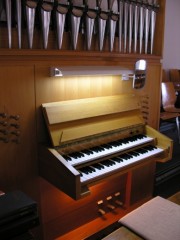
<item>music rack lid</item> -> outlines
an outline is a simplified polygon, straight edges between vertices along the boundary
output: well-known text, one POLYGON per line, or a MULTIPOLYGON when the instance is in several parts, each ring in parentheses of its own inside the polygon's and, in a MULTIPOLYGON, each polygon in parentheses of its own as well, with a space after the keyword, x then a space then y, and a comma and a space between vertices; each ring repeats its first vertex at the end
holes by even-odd
POLYGON ((88 136, 91 136, 104 133, 104 132, 113 131, 120 128, 130 127, 132 125, 136 125, 144 123, 141 113, 140 109, 140 105, 137 97, 133 94, 124 94, 120 95, 117 95, 100 97, 70 100, 42 104, 42 108, 51 139, 52 143, 54 147, 59 146, 63 143, 73 141, 84 138, 88 136))

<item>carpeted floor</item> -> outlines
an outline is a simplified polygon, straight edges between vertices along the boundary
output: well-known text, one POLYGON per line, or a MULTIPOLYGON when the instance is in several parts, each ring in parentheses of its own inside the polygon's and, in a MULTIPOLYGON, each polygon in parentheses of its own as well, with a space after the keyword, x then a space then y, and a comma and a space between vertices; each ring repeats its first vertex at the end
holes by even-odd
POLYGON ((176 193, 168 198, 168 200, 169 200, 179 205, 180 205, 180 191, 176 193))

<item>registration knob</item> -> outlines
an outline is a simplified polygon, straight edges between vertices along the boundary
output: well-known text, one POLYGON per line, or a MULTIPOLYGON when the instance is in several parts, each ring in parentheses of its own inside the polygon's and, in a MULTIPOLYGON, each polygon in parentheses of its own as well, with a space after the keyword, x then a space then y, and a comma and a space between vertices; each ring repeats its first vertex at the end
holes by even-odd
POLYGON ((19 136, 20 135, 20 131, 13 131, 10 133, 16 136, 19 136))
POLYGON ((20 118, 20 116, 18 115, 10 115, 9 119, 10 118, 15 120, 19 120, 20 118))
POLYGON ((11 123, 10 125, 15 128, 17 129, 20 128, 20 125, 15 123, 11 123))
POLYGON ((101 215, 105 215, 106 212, 102 209, 98 209, 98 211, 101 215))
POLYGON ((103 201, 104 200, 99 200, 97 203, 97 204, 99 208, 98 207, 98 212, 102 215, 104 215, 106 213, 104 209, 103 208, 103 204, 104 206, 103 201))
POLYGON ((105 199, 108 201, 108 205, 107 206, 110 210, 114 210, 115 208, 115 207, 112 203, 113 198, 111 197, 113 196, 109 196, 105 199))
POLYGON ((7 126, 9 124, 5 121, 0 121, 0 125, 5 126, 7 126))
POLYGON ((3 129, 0 129, 0 132, 4 134, 4 135, 8 135, 8 131, 3 129))
POLYGON ((9 141, 9 139, 4 137, 1 137, 0 140, 1 141, 5 143, 8 143, 9 141))
POLYGON ((0 117, 5 118, 7 117, 7 114, 5 113, 0 113, 0 117))

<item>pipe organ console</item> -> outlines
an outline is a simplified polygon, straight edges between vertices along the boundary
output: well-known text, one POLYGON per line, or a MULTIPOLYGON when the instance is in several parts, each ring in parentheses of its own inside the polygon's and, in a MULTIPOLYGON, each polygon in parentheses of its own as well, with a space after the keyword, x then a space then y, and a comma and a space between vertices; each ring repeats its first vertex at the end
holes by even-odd
POLYGON ((173 144, 172 140, 155 130, 158 126, 159 100, 161 73, 161 65, 160 60, 162 56, 164 18, 165 10, 165 0, 45 0, 2 0, 0 4, 0 40, 1 78, 7 90, 1 89, 0 130, 0 143, 2 147, 1 155, 4 160, 0 162, 1 176, 0 180, 5 188, 21 186, 36 194, 41 214, 41 228, 38 232, 44 240, 78 240, 82 239, 91 240, 101 239, 113 229, 121 217, 152 198, 156 161, 166 162, 171 159, 173 144), (53 65, 68 68, 75 65, 80 68, 85 66, 88 73, 93 69, 99 70, 101 66, 109 72, 108 66, 130 69, 138 59, 146 59, 149 67, 145 73, 135 71, 134 85, 124 77, 114 76, 107 78, 102 74, 96 79, 90 76, 87 82, 84 77, 64 75, 60 80, 53 76, 48 76, 48 67, 53 65), (21 99, 21 93, 25 93, 28 86, 27 98, 21 99), (16 163, 16 168, 12 168, 12 162, 16 163), (145 77, 148 83, 144 87, 145 77))
MULTIPOLYGON (((166 161, 171 159, 172 151, 172 141, 168 138, 144 123, 141 113, 139 99, 133 94, 119 95, 91 98, 48 103, 42 104, 42 108, 51 141, 51 146, 40 145, 40 175, 71 198, 60 206, 66 204, 70 201, 72 217, 83 216, 78 221, 80 225, 74 224, 68 230, 68 223, 66 231, 75 230, 87 224, 91 230, 91 234, 104 227, 115 222, 136 203, 146 197, 151 197, 154 174, 155 161, 166 161), (104 218, 107 220, 105 226, 100 221, 104 218), (109 212, 113 212, 113 216, 109 217, 109 212), (96 222, 96 228, 92 223, 96 222), (79 214, 76 212, 78 207, 79 214), (90 207, 92 211, 88 209, 90 207)), ((63 235, 62 239, 66 239, 67 232, 62 232, 58 235, 63 235)), ((80 235, 76 232, 79 238, 76 239, 81 239, 80 235)), ((87 233, 84 237, 88 236, 88 231, 86 228, 87 233)))

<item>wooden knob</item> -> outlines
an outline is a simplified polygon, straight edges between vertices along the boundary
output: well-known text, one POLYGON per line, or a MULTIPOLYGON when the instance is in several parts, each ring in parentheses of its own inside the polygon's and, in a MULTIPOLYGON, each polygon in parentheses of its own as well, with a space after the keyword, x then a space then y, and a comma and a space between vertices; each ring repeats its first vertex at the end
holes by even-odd
POLYGON ((116 207, 111 204, 108 204, 107 207, 112 210, 116 209, 114 208, 116 207))
POLYGON ((15 120, 19 120, 20 118, 20 116, 18 115, 10 115, 10 118, 15 120))
POLYGON ((0 115, 2 118, 6 118, 7 116, 7 114, 5 113, 0 113, 0 115))
POLYGON ((119 200, 116 200, 115 203, 120 206, 124 205, 122 204, 124 203, 119 200))
POLYGON ((104 215, 106 212, 102 209, 98 209, 98 212, 102 215, 104 215))

